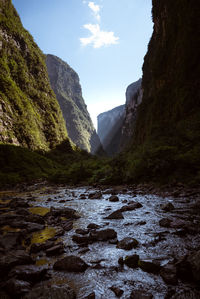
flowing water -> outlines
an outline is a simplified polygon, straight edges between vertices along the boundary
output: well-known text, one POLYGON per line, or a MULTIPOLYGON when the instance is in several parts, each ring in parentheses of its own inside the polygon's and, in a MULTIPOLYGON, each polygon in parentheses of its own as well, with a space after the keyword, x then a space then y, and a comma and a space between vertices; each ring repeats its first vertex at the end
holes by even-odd
MULTIPOLYGON (((35 192, 34 195, 35 200, 31 202, 30 193, 23 196, 29 198, 29 202, 34 206, 46 208, 57 207, 55 208, 70 207, 78 211, 81 217, 73 222, 73 229, 60 237, 65 245, 65 251, 64 255, 79 255, 90 267, 83 273, 72 273, 50 270, 54 283, 60 283, 67 282, 77 292, 77 298, 82 298, 94 291, 97 299, 116 298, 114 293, 109 289, 113 285, 123 290, 124 292, 121 298, 129 298, 131 290, 138 289, 150 292, 155 299, 164 298, 168 288, 160 276, 142 271, 140 268, 132 269, 126 266, 120 266, 118 263, 118 258, 137 253, 141 260, 159 262, 162 266, 169 262, 186 254, 200 245, 200 235, 188 235, 180 237, 175 234, 178 228, 164 228, 159 225, 159 219, 166 217, 172 217, 176 219, 187 221, 189 224, 200 222, 200 217, 191 213, 194 202, 185 198, 177 199, 170 197, 163 198, 155 195, 136 195, 131 190, 124 193, 117 194, 119 198, 119 202, 110 202, 108 199, 112 194, 103 194, 102 199, 88 199, 88 194, 97 190, 88 187, 76 188, 67 188, 61 187, 54 190, 35 192), (72 236, 77 228, 85 229, 89 223, 94 223, 100 225, 101 229, 110 228, 114 229, 117 233, 118 240, 128 237, 132 237, 138 240, 139 244, 137 248, 128 251, 116 248, 116 244, 110 244, 109 241, 103 242, 96 242, 88 245, 89 250, 85 253, 81 253, 82 248, 72 241, 72 236), (124 219, 109 220, 104 218, 114 211, 129 203, 129 202, 134 201, 141 203, 142 207, 132 211, 123 212, 124 219), (171 212, 165 212, 160 208, 161 204, 165 204, 170 202, 173 203, 176 209, 171 212), (80 194, 85 194, 87 199, 80 199, 80 194), (95 270, 95 265, 98 265, 95 270)), ((43 264, 48 263, 50 267, 59 258, 46 258, 46 256, 41 255, 37 257, 37 264, 43 264)), ((176 289, 182 289, 186 287, 192 288, 192 286, 184 284, 179 281, 176 289)))

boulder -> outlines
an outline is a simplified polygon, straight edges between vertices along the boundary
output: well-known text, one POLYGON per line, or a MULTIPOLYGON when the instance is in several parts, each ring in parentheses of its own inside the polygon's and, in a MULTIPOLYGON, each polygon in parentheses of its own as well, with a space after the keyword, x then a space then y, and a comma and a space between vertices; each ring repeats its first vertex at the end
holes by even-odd
POLYGON ((134 255, 126 256, 123 262, 124 262, 124 264, 131 268, 135 268, 138 267, 139 255, 135 254, 134 255))
POLYGON ((175 265, 169 263, 163 267, 162 268, 160 272, 160 274, 163 279, 165 283, 173 285, 176 285, 178 281, 177 276, 177 270, 175 265))
POLYGON ((96 192, 89 193, 88 198, 91 199, 101 199, 102 197, 102 192, 98 191, 96 192))
POLYGON ((81 258, 77 256, 71 255, 72 256, 67 256, 55 262, 53 268, 55 270, 61 270, 71 272, 84 272, 88 267, 88 266, 81 258))
POLYGON ((80 217, 75 213, 77 213, 76 210, 75 210, 71 208, 66 207, 58 208, 51 207, 50 212, 45 215, 47 216, 51 215, 55 217, 58 216, 60 217, 61 216, 65 217, 69 219, 77 219, 80 217))
POLYGON ((56 245, 52 247, 50 247, 50 248, 46 250, 46 255, 49 256, 58 255, 63 253, 64 251, 64 247, 63 243, 61 243, 56 245))
POLYGON ((159 264, 154 262, 144 261, 139 260, 138 265, 142 270, 149 273, 153 273, 155 274, 159 273, 159 272, 161 268, 159 264))
POLYGON ((0 274, 4 275, 12 268, 18 265, 20 265, 33 264, 34 262, 33 258, 24 250, 17 250, 9 252, 7 255, 5 255, 0 257, 0 274))
POLYGON ((62 224, 62 229, 63 227, 64 231, 70 231, 73 227, 73 222, 71 221, 67 221, 62 224))
POLYGON ((187 259, 190 265, 191 270, 193 275, 193 277, 195 281, 199 281, 200 283, 200 250, 196 252, 190 255, 189 255, 187 259))
POLYGON ((161 209, 165 211, 165 212, 169 212, 173 210, 174 210, 174 205, 171 203, 169 202, 166 204, 161 205, 161 209))
POLYGON ((110 196, 108 200, 111 202, 118 202, 119 201, 119 197, 115 195, 111 195, 113 196, 110 196))
POLYGON ((139 290, 135 290, 131 292, 130 299, 152 299, 153 297, 153 295, 145 291, 139 290))
POLYGON ((40 281, 46 278, 47 269, 43 267, 39 267, 34 265, 28 265, 23 266, 18 266, 11 270, 9 274, 9 277, 14 277, 18 280, 21 280, 30 282, 35 283, 40 281))
POLYGON ((30 283, 26 281, 18 280, 14 278, 7 281, 4 286, 5 289, 12 298, 18 298, 24 295, 24 294, 29 292, 31 287, 30 283))
POLYGON ((131 211, 142 207, 142 206, 143 205, 138 202, 131 202, 131 204, 126 205, 121 208, 120 210, 123 212, 127 211, 131 211))
POLYGON ((75 232, 77 234, 84 235, 88 234, 89 230, 87 229, 88 230, 84 229, 76 229, 75 232))
POLYGON ((90 223, 87 227, 89 229, 96 229, 100 228, 100 226, 94 223, 90 223))
POLYGON ((121 211, 122 210, 117 210, 115 211, 108 216, 103 219, 124 219, 123 215, 121 211))
POLYGON ((163 218, 159 221, 159 225, 162 227, 166 227, 169 228, 171 224, 172 220, 168 218, 163 218))
POLYGON ((93 292, 88 295, 89 296, 84 297, 84 299, 95 299, 96 298, 95 293, 96 292, 93 292))
POLYGON ((135 239, 130 237, 127 237, 118 242, 117 247, 117 248, 126 250, 130 250, 137 247, 138 243, 139 242, 135 239))
POLYGON ((30 253, 37 253, 41 251, 44 251, 54 246, 54 241, 47 240, 45 243, 35 243, 31 245, 30 249, 30 253))
POLYGON ((50 283, 48 287, 40 286, 32 289, 31 292, 30 292, 23 297, 23 299, 51 299, 49 298, 56 299, 76 299, 76 295, 73 289, 70 288, 67 284, 63 285, 52 285, 50 283))
POLYGON ((73 241, 79 244, 90 244, 88 243, 92 242, 92 238, 89 236, 83 236, 77 235, 73 235, 72 238, 73 241))
POLYGON ((110 287, 110 289, 115 293, 116 297, 121 297, 123 295, 124 291, 121 289, 115 286, 110 287))
POLYGON ((111 239, 115 239, 117 236, 117 234, 115 230, 111 229, 104 229, 106 230, 101 230, 92 232, 91 231, 90 236, 93 240, 100 241, 106 241, 111 239))

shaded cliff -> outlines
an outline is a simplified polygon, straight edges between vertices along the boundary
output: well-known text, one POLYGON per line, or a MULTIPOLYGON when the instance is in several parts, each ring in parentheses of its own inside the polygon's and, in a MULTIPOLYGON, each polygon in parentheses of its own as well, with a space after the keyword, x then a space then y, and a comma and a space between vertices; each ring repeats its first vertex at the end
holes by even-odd
POLYGON ((78 75, 67 63, 63 61, 59 58, 53 55, 46 55, 46 62, 51 86, 55 93, 61 109, 65 120, 68 133, 71 139, 77 146, 94 154, 97 154, 102 152, 101 144, 99 138, 93 125, 85 103, 83 97, 78 75))
POLYGON ((63 117, 55 96, 50 86, 45 61, 45 57, 34 41, 32 37, 23 27, 19 17, 10 0, 0 0, 0 142, 14 144, 33 149, 37 149, 48 150, 60 143, 67 138, 67 133, 63 117))
POLYGON ((144 92, 142 103, 139 108, 139 112, 136 124, 136 128, 130 152, 130 157, 132 164, 127 175, 131 179, 137 178, 148 180, 155 178, 161 178, 165 181, 184 181, 193 180, 194 183, 200 181, 200 93, 199 89, 200 83, 200 68, 199 59, 200 37, 200 28, 199 24, 200 16, 200 3, 194 0, 188 1, 189 0, 175 1, 171 0, 163 1, 153 0, 153 12, 154 31, 148 47, 148 51, 144 60, 142 86, 144 92))
POLYGON ((120 150, 121 150, 125 149, 130 142, 133 135, 134 130, 135 126, 137 113, 138 107, 141 104, 142 100, 143 90, 142 92, 141 83, 142 79, 139 79, 139 80, 131 84, 127 87, 126 94, 125 114, 124 121, 122 127, 120 146, 120 150))
POLYGON ((109 156, 113 156, 115 154, 119 152, 120 142, 121 138, 122 126, 124 121, 125 111, 125 105, 121 105, 121 106, 116 107, 113 109, 105 112, 98 115, 97 120, 98 118, 98 135, 100 139, 104 149, 109 156))

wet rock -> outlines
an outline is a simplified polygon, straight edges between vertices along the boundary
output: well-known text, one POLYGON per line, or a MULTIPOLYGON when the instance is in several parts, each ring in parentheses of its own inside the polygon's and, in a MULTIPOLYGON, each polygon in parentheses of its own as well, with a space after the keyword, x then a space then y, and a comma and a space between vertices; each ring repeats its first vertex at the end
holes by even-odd
POLYGON ((29 233, 41 230, 42 230, 46 227, 44 225, 35 223, 28 223, 27 221, 26 228, 27 232, 29 233))
POLYGON ((76 229, 75 232, 77 234, 84 235, 88 234, 89 230, 87 229, 88 230, 84 229, 76 229))
POLYGON ((98 191, 96 192, 89 193, 88 198, 91 199, 101 199, 102 197, 102 192, 98 191))
POLYGON ((10 297, 6 292, 0 291, 0 298, 3 299, 10 299, 10 297))
POLYGON ((28 201, 20 198, 15 198, 11 200, 8 205, 9 205, 10 208, 24 208, 29 207, 28 201))
POLYGON ((90 223, 87 227, 89 229, 96 229, 100 228, 100 226, 94 223, 90 223))
POLYGON ((169 202, 169 203, 161 205, 161 209, 167 212, 169 212, 173 210, 174 210, 174 205, 173 204, 169 202))
POLYGON ((173 219, 170 225, 171 228, 178 228, 176 229, 180 228, 184 228, 186 225, 186 227, 189 226, 189 223, 181 219, 173 219))
POLYGON ((64 231, 71 231, 69 230, 73 229, 73 222, 72 221, 68 221, 62 224, 62 229, 63 227, 64 231))
POLYGON ((27 265, 25 266, 18 266, 11 270, 10 274, 9 272, 9 277, 14 277, 18 280, 21 280, 30 282, 35 283, 40 281, 46 278, 47 269, 42 267, 40 267, 33 265, 27 265))
POLYGON ((46 250, 46 255, 49 256, 58 255, 63 253, 64 251, 64 244, 62 243, 60 244, 58 244, 54 246, 49 248, 49 249, 46 250))
POLYGON ((21 209, 17 209, 16 212, 17 214, 21 215, 26 216, 30 215, 30 213, 27 209, 23 208, 19 208, 21 209))
POLYGON ((159 225, 162 227, 166 227, 169 228, 171 224, 172 220, 168 218, 163 218, 159 221, 159 225))
POLYGON ((8 233, 5 235, 0 237, 0 243, 1 247, 2 247, 7 251, 9 251, 13 249, 16 249, 20 244, 21 237, 21 233, 17 232, 19 233, 14 233, 10 232, 12 233, 8 233))
POLYGON ((135 254, 128 256, 126 256, 124 260, 124 264, 131 268, 135 268, 138 267, 139 255, 135 254))
POLYGON ((191 266, 188 260, 187 261, 187 256, 185 256, 181 258, 176 264, 177 269, 177 273, 178 277, 184 281, 191 281, 193 280, 193 276, 191 266))
POLYGON ((20 296, 24 295, 24 294, 29 292, 31 287, 29 282, 15 279, 14 278, 7 281, 4 287, 5 289, 12 298, 18 298, 20 296))
POLYGON ((31 222, 39 224, 45 224, 45 221, 42 216, 33 214, 29 214, 29 215, 25 217, 26 222, 31 222))
POLYGON ((117 247, 117 248, 126 250, 130 250, 137 247, 138 243, 139 242, 135 239, 130 237, 127 237, 118 242, 117 247))
POLYGON ((117 244, 118 243, 118 239, 116 238, 114 239, 109 240, 109 243, 112 244, 117 244))
POLYGON ((77 219, 80 217, 77 214, 76 210, 73 210, 75 209, 65 207, 61 208, 57 208, 51 207, 50 212, 45 215, 47 216, 51 215, 55 217, 55 216, 59 216, 59 217, 61 216, 72 219, 77 219))
POLYGON ((153 297, 153 295, 147 292, 140 290, 135 290, 131 292, 130 299, 152 299, 153 297))
POLYGON ((54 270, 61 270, 71 272, 84 272, 88 267, 88 266, 81 258, 77 256, 71 255, 72 256, 67 256, 56 262, 55 263, 53 267, 54 270))
POLYGON ((56 230, 55 235, 56 237, 64 235, 65 231, 62 227, 55 227, 56 230))
POLYGON ((178 281, 177 276, 177 270, 175 266, 176 265, 170 264, 168 264, 163 267, 162 268, 160 272, 161 277, 162 277, 165 282, 165 283, 173 285, 176 285, 178 281))
POLYGON ((117 234, 115 230, 111 229, 104 229, 106 230, 101 230, 93 232, 90 233, 90 235, 93 240, 102 241, 106 241, 111 239, 115 239, 117 236, 117 234))
POLYGON ((171 299, 199 299, 200 297, 200 292, 196 290, 185 289, 187 290, 182 290, 175 293, 173 296, 169 297, 171 299))
POLYGON ((58 203, 65 203, 67 201, 63 199, 62 199, 58 201, 60 202, 58 203))
POLYGON ((86 195, 84 194, 80 194, 79 199, 86 199, 86 195))
POLYGON ((91 250, 87 247, 82 249, 77 253, 82 254, 84 254, 89 251, 91 250))
POLYGON ((73 289, 71 289, 68 285, 64 284, 66 285, 58 285, 42 286, 35 288, 32 289, 31 292, 30 292, 23 297, 23 299, 51 299, 49 298, 56 299, 76 299, 76 295, 73 289))
POLYGON ((137 225, 141 225, 141 226, 146 224, 146 221, 140 221, 134 224, 137 225))
POLYGON ((0 275, 2 274, 4 275, 12 268, 18 265, 34 264, 34 261, 30 255, 24 250, 14 250, 16 251, 9 252, 9 253, 5 255, 0 257, 0 275))
POLYGON ((108 216, 103 219, 124 219, 123 215, 121 211, 122 210, 117 210, 115 211, 108 216))
POLYGON ((143 205, 138 202, 131 202, 133 203, 124 206, 119 210, 123 211, 121 212, 130 211, 143 207, 141 206, 143 205))
POLYGON ((114 292, 117 297, 121 297, 123 295, 124 291, 121 289, 115 286, 113 286, 109 288, 114 292))
POLYGON ((73 235, 72 238, 73 242, 75 242, 79 244, 89 244, 92 240, 93 239, 89 236, 83 236, 77 235, 73 235))
POLYGON ((195 281, 200 281, 200 250, 188 256, 187 260, 189 264, 192 271, 193 277, 195 281))
POLYGON ((118 264, 121 265, 125 264, 124 263, 123 257, 120 257, 118 260, 118 264))
POLYGON ((92 293, 85 297, 83 298, 86 299, 95 299, 96 297, 95 296, 95 292, 92 292, 92 293))
POLYGON ((109 201, 112 202, 118 202, 119 201, 119 197, 115 195, 111 195, 113 196, 109 197, 109 201))
POLYGON ((31 245, 30 249, 30 253, 37 253, 41 251, 44 251, 54 246, 54 242, 52 241, 47 240, 45 243, 35 243, 31 245))
POLYGON ((159 273, 160 269, 161 269, 160 265, 154 262, 144 261, 139 260, 138 265, 142 270, 149 273, 153 273, 155 274, 159 273))

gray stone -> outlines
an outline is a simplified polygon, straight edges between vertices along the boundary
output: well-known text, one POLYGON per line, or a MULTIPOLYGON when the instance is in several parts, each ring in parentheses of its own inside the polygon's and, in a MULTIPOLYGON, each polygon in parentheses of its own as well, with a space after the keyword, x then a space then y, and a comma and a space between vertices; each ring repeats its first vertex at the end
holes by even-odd
POLYGON ((130 250, 137 247, 138 243, 139 242, 135 239, 130 237, 127 237, 118 242, 117 247, 117 248, 126 250, 130 250))
POLYGON ((81 258, 77 256, 71 255, 72 256, 67 256, 61 259, 54 263, 53 269, 56 270, 61 270, 71 272, 84 272, 88 267, 88 266, 81 258))

